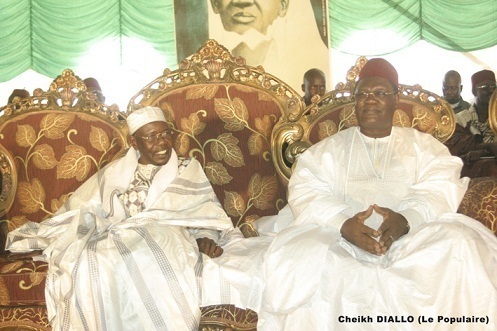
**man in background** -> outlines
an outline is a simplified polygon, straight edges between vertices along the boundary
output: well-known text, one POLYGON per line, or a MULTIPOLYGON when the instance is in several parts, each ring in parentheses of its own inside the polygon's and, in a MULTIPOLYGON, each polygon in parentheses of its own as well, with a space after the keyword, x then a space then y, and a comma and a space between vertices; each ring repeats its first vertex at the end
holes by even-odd
POLYGON ((326 92, 326 78, 324 73, 321 69, 313 68, 305 72, 303 79, 302 90, 304 94, 303 98, 306 105, 307 106, 311 104, 311 100, 313 96, 318 95, 322 97, 326 92))
POLYGON ((471 78, 472 82, 472 91, 476 101, 467 109, 456 114, 456 118, 457 124, 454 132, 450 139, 445 143, 449 148, 452 154, 461 157, 464 162, 464 166, 462 170, 462 175, 467 176, 471 178, 497 175, 497 162, 494 160, 497 155, 497 141, 493 132, 489 124, 489 104, 491 96, 496 87, 496 81, 495 74, 489 70, 482 70, 473 74, 471 78))
POLYGON ((455 70, 451 70, 446 73, 444 77, 442 90, 444 99, 449 102, 455 114, 470 107, 470 104, 462 99, 461 94, 463 87, 461 83, 461 77, 459 73, 455 70))
POLYGON ((100 103, 105 103, 105 97, 100 86, 98 81, 95 78, 89 77, 83 80, 87 88, 87 91, 93 93, 95 96, 97 101, 102 102, 100 103))

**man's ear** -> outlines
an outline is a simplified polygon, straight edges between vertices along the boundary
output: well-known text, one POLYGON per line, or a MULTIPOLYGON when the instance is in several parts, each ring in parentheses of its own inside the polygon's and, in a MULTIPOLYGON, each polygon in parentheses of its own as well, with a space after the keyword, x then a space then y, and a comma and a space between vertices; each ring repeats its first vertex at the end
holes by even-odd
POLYGON ((305 84, 303 83, 301 86, 303 92, 306 92, 305 88, 305 84))
MULTIPOLYGON (((280 17, 284 17, 286 14, 288 10, 289 2, 291 0, 280 0, 281 7, 279 13, 279 15, 280 17)), ((214 1, 216 0, 211 0, 214 1)))
POLYGON ((128 135, 127 137, 129 145, 136 150, 138 150, 138 149, 135 137, 131 135, 128 135))
POLYGON ((215 14, 219 14, 219 5, 218 0, 211 0, 211 4, 213 11, 215 14))

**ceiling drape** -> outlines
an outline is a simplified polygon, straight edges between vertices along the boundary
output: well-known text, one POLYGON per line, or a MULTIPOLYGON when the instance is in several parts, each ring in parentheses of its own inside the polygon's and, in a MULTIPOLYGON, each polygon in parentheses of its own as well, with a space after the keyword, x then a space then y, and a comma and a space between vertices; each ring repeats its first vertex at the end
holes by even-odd
POLYGON ((73 68, 92 46, 103 41, 117 46, 109 56, 118 64, 126 60, 127 52, 132 45, 126 44, 133 38, 140 39, 153 45, 154 49, 166 57, 176 58, 173 0, 73 0, 69 1, 51 0, 0 0, 0 81, 6 81, 30 69, 50 77, 56 77, 64 68, 73 68))
POLYGON ((467 52, 486 48, 497 45, 497 0, 365 0, 361 1, 339 0, 330 0, 328 4, 331 42, 332 47, 346 53, 353 53, 357 45, 347 45, 346 40, 361 31, 382 30, 388 30, 394 32, 399 38, 390 43, 379 40, 382 48, 375 54, 363 54, 367 55, 377 55, 390 53, 411 45, 420 40, 424 40, 437 46, 449 50, 467 52))
MULTIPOLYGON (((0 0, 0 81, 4 82, 30 69, 50 77, 58 75, 63 69, 74 67, 89 48, 99 42, 107 41, 115 46, 110 55, 118 63, 124 63, 132 46, 128 41, 134 38, 145 41, 166 58, 176 61, 176 48, 173 0, 73 0, 69 1, 51 0, 0 0)), ((362 31, 387 30, 401 38, 381 43, 381 49, 374 50, 377 54, 356 54, 361 55, 386 54, 406 47, 419 40, 424 40, 445 49, 457 51, 472 51, 497 45, 497 0, 328 0, 331 47, 352 54, 357 50, 347 41, 352 36, 362 31)))

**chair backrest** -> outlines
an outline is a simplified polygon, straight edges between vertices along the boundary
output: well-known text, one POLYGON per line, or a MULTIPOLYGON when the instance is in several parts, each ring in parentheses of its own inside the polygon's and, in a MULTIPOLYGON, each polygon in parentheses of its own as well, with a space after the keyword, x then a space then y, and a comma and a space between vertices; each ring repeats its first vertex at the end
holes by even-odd
POLYGON ((285 189, 278 180, 277 172, 271 160, 271 133, 276 122, 283 115, 302 107, 302 99, 293 89, 275 77, 265 72, 262 67, 252 67, 247 65, 242 57, 233 57, 227 49, 213 40, 208 40, 195 54, 181 62, 178 69, 173 71, 166 69, 163 74, 141 89, 131 100, 128 106, 127 114, 140 107, 149 105, 161 107, 175 132, 175 149, 179 156, 193 156, 201 163, 224 209, 232 219, 234 226, 240 227, 245 236, 257 235, 251 223, 262 216, 276 214, 286 203, 285 189))
MULTIPOLYGON (((360 57, 355 64, 347 73, 346 82, 337 84, 336 88, 297 113, 287 113, 280 119, 273 132, 273 146, 272 155, 279 174, 282 180, 287 183, 290 177, 293 165, 300 154, 313 144, 344 129, 358 124, 355 114, 354 101, 354 91, 357 77, 361 69, 368 60, 364 57, 360 57)), ((446 141, 452 134, 455 128, 455 119, 450 105, 438 95, 423 89, 418 84, 414 86, 399 84, 400 99, 394 115, 394 126, 411 127, 429 133, 442 142, 446 141)))
POLYGON ((127 129, 124 115, 114 106, 107 106, 97 101, 94 94, 87 92, 84 82, 70 70, 66 69, 62 74, 54 79, 47 91, 36 89, 30 98, 2 107, 3 114, 0 118, 0 143, 13 158, 14 166, 10 173, 12 180, 12 193, 7 200, 6 209, 9 231, 29 221, 39 222, 54 214, 73 192, 88 178, 112 160, 124 153, 128 146, 126 141, 127 129))

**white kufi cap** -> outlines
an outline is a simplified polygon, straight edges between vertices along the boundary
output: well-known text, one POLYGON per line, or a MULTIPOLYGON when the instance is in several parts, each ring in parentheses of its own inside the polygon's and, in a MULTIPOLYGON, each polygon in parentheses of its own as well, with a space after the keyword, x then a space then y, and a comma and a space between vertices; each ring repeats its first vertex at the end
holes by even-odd
POLYGON ((166 122, 166 120, 163 112, 160 108, 156 107, 146 106, 146 107, 138 109, 134 111, 128 115, 126 120, 128 125, 130 136, 143 126, 149 123, 154 122, 160 121, 162 122, 166 122))

